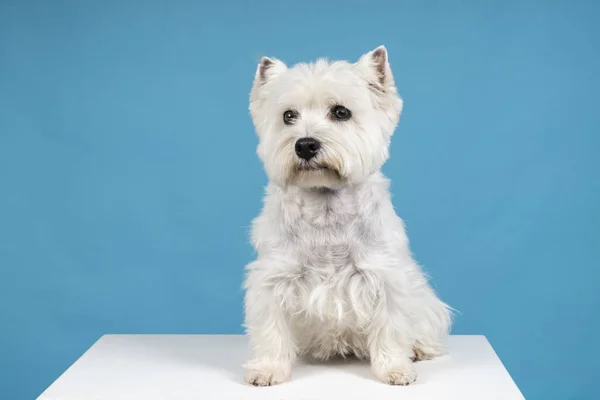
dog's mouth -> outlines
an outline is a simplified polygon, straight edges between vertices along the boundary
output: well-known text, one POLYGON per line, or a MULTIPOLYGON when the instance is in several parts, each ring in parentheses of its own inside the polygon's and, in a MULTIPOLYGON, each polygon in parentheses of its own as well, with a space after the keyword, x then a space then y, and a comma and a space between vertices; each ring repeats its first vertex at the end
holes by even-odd
POLYGON ((299 163, 296 167, 296 173, 309 172, 315 172, 330 173, 334 174, 339 177, 340 175, 339 171, 327 164, 321 163, 314 163, 305 162, 299 163))
POLYGON ((324 170, 322 171, 332 170, 328 165, 320 164, 316 164, 302 163, 297 166, 297 170, 300 171, 317 171, 324 170))
POLYGON ((290 178, 289 183, 302 187, 309 188, 321 187, 328 188, 337 188, 343 186, 346 182, 339 170, 328 163, 312 161, 313 162, 300 162, 296 165, 290 178))

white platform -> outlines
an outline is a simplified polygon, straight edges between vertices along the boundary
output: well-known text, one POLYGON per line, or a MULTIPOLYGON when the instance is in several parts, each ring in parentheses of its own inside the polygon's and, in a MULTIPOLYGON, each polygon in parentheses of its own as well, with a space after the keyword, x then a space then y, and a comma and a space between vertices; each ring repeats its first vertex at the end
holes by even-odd
POLYGON ((524 400, 522 395, 484 336, 451 336, 449 343, 449 355, 435 360, 416 363, 419 374, 417 381, 409 386, 389 386, 374 380, 367 364, 359 362, 337 362, 314 365, 300 363, 294 368, 292 382, 270 387, 252 387, 243 382, 241 365, 247 360, 249 353, 246 338, 238 335, 106 335, 95 344, 37 399, 40 400, 201 400, 224 399, 247 400, 343 400, 350 399, 373 400, 397 399, 410 400, 524 400))

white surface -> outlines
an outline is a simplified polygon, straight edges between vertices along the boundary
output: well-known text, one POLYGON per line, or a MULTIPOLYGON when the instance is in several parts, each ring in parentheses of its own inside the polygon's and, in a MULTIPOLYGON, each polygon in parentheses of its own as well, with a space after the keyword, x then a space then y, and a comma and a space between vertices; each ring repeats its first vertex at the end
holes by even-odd
POLYGON ((409 386, 389 386, 374 380, 367 364, 360 362, 332 362, 314 365, 299 363, 294 367, 292 382, 270 387, 252 387, 243 382, 241 365, 247 360, 249 353, 246 338, 238 335, 106 335, 95 344, 53 384, 37 400, 201 400, 224 399, 249 400, 344 400, 348 399, 375 400, 395 399, 410 400, 520 400, 524 399, 484 336, 452 336, 449 341, 449 355, 432 361, 416 363, 419 374, 417 381, 409 386))

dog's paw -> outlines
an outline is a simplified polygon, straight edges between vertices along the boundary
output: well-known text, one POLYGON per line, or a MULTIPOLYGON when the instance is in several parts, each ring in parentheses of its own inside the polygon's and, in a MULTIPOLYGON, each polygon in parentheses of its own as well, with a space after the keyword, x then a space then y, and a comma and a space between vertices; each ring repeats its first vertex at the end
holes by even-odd
POLYGON ((279 384, 288 381, 290 378, 290 373, 285 371, 285 369, 274 367, 263 367, 258 369, 256 368, 252 368, 247 370, 244 378, 247 383, 254 386, 270 386, 279 384))
POLYGON ((405 386, 415 382, 417 377, 417 373, 413 366, 405 366, 403 367, 395 367, 390 369, 383 373, 377 374, 378 378, 383 382, 392 385, 398 385, 405 386))
POLYGON ((420 347, 414 347, 413 350, 413 356, 411 359, 413 362, 429 360, 436 358, 440 354, 431 350, 426 350, 420 347))

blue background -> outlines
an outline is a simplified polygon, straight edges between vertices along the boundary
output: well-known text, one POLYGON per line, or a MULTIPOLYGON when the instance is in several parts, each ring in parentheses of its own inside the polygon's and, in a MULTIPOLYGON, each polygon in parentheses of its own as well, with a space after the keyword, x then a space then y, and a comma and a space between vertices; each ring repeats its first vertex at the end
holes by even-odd
POLYGON ((104 333, 241 333, 243 266, 254 257, 247 240, 250 221, 259 211, 266 179, 255 153, 256 139, 247 110, 248 95, 256 64, 262 54, 277 56, 290 63, 321 57, 352 59, 380 44, 386 44, 405 107, 385 171, 393 180, 394 205, 406 222, 416 256, 431 274, 442 297, 460 311, 453 333, 486 334, 528 400, 598 399, 600 394, 597 377, 600 294, 600 116, 598 98, 600 91, 600 1, 440 1, 320 2, 102 1, 5 1, 0 1, 0 399, 32 400, 104 333))

